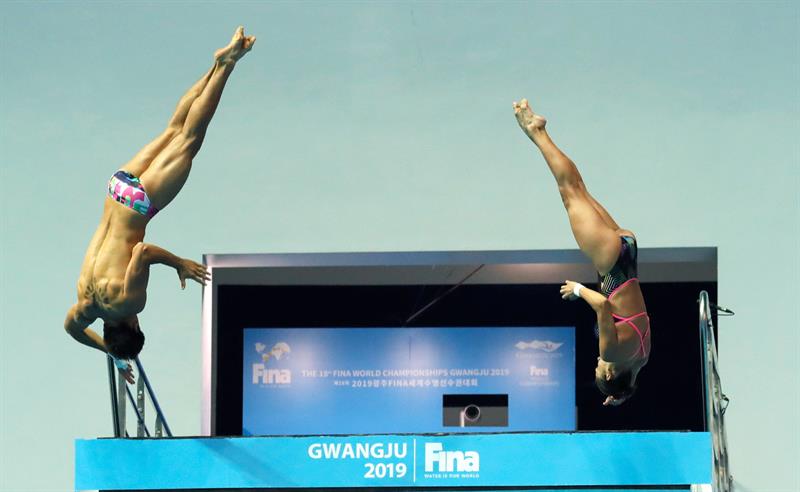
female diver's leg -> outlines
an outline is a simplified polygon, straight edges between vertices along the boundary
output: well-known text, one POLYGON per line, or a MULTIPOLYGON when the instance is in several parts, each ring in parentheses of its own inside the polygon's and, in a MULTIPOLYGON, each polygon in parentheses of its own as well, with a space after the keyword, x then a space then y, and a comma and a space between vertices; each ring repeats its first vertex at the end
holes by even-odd
POLYGON ((255 36, 245 36, 241 26, 236 31, 229 45, 215 53, 216 61, 208 76, 207 82, 198 96, 191 102, 181 126, 140 177, 153 205, 161 210, 173 200, 185 183, 191 168, 192 159, 200 149, 208 126, 217 108, 226 82, 234 68, 236 61, 251 49, 255 40, 255 36))
POLYGON ((182 128, 190 108, 195 99, 200 95, 208 82, 213 71, 213 67, 187 91, 178 102, 177 106, 164 131, 152 141, 146 145, 128 162, 121 169, 138 177, 149 167, 153 160, 182 128))
POLYGON ((593 206, 598 213, 606 224, 616 232, 623 230, 621 228, 602 205, 589 193, 584 184, 583 185, 584 191, 591 202, 593 206))
POLYGON ((635 234, 629 230, 621 228, 606 209, 591 195, 582 180, 581 181, 582 186, 593 206, 604 222, 620 236, 630 236, 635 237, 635 234))
POLYGON ((630 230, 621 228, 609 213, 588 191, 584 185, 584 189, 594 208, 601 216, 606 224, 610 227, 620 236, 630 236, 635 238, 635 234, 630 230))
POLYGON ((598 272, 605 274, 612 268, 618 257, 621 245, 613 220, 608 216, 612 223, 608 223, 606 218, 595 208, 594 201, 588 193, 578 170, 574 163, 553 143, 545 129, 546 119, 533 113, 527 101, 523 99, 520 103, 513 103, 515 115, 522 129, 539 148, 557 182, 560 195, 567 211, 572 231, 581 251, 589 257, 598 272))

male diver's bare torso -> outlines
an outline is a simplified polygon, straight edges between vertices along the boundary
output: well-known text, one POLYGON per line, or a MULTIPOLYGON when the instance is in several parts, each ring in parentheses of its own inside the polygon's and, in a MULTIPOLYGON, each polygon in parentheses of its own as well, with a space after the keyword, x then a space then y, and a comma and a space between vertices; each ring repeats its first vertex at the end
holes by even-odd
POLYGON ((79 304, 88 315, 105 319, 118 319, 140 312, 144 307, 146 298, 142 295, 126 296, 125 289, 125 277, 134 246, 143 240, 149 219, 129 208, 122 206, 106 196, 103 214, 99 225, 90 242, 85 255, 77 285, 79 304))

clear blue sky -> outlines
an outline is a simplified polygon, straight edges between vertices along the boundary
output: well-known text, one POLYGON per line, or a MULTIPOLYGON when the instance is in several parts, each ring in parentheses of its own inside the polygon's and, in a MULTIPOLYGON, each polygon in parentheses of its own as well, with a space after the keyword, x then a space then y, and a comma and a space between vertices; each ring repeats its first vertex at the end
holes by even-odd
MULTIPOLYGON (((110 428, 103 358, 69 341, 61 328, 65 311, 74 300, 77 275, 85 248, 99 218, 107 178, 163 127, 180 95, 210 66, 213 51, 226 43, 237 24, 259 37, 254 50, 237 66, 184 191, 149 227, 147 240, 197 260, 203 253, 465 249, 537 249, 574 247, 555 187, 541 159, 515 126, 510 101, 525 96, 548 118, 552 137, 577 161, 591 190, 623 225, 636 231, 642 247, 720 246, 720 302, 740 312, 721 324, 721 354, 726 392, 734 399, 728 414, 734 471, 743 491, 786 490, 798 488, 798 312, 792 286, 798 281, 798 239, 800 20, 798 2, 531 2, 527 3, 209 2, 5 2, 0 5, 0 143, 1 295, 2 466, 0 488, 11 490, 66 490, 72 487, 72 439, 108 434, 110 428)), ((199 288, 180 291, 174 273, 162 268, 153 273, 148 307, 141 319, 149 341, 144 355, 177 434, 191 435, 199 431, 200 371, 199 288)))

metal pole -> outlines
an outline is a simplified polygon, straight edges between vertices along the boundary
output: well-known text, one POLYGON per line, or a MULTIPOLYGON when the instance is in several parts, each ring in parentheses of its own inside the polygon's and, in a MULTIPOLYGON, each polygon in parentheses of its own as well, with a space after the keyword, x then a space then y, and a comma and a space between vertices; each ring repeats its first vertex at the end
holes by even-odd
POLYGON ((112 422, 114 430, 114 437, 121 437, 119 431, 120 427, 117 400, 117 394, 115 381, 115 376, 116 370, 114 362, 111 356, 107 355, 108 376, 112 411, 112 422))
POLYGON ((727 445, 724 426, 722 403, 724 396, 721 389, 721 383, 718 371, 718 358, 711 304, 707 291, 701 291, 699 299, 700 309, 700 326, 701 348, 703 363, 703 378, 706 416, 705 414, 706 431, 711 434, 712 440, 713 485, 712 489, 716 492, 727 492, 731 490, 731 478, 728 465, 727 445))
POLYGON ((137 418, 137 437, 143 437, 145 436, 150 437, 149 431, 146 426, 144 419, 144 400, 143 395, 140 399, 137 394, 137 399, 135 400, 130 388, 126 387, 127 395, 136 414, 137 418), (141 401, 141 407, 139 404, 141 401))
POLYGON ((167 423, 152 387, 147 377, 144 368, 137 356, 134 360, 140 377, 144 382, 148 392, 152 401, 158 417, 160 418, 168 437, 172 437, 171 431, 167 423))
POLYGON ((119 426, 117 435, 120 437, 127 437, 126 424, 126 396, 127 384, 122 373, 118 373, 117 390, 117 396, 118 420, 119 426))
POLYGON ((145 422, 145 402, 144 387, 142 378, 138 378, 137 385, 137 396, 136 401, 137 415, 139 423, 137 427, 137 436, 142 438, 145 433, 149 436, 149 432, 147 430, 145 422))
POLYGON ((708 292, 704 290, 700 292, 699 303, 699 316, 700 324, 699 329, 700 333, 701 351, 702 365, 701 372, 703 387, 705 416, 704 420, 705 426, 705 430, 710 432, 712 423, 712 397, 709 386, 709 341, 708 337, 710 314, 710 304, 708 292))

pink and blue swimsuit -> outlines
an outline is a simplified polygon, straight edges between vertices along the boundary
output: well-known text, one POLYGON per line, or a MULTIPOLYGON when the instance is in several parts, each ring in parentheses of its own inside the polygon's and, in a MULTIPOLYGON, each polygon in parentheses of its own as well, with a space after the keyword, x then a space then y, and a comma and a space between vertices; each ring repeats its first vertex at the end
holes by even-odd
MULTIPOLYGON (((619 257, 613 267, 607 274, 600 277, 600 292, 610 300, 617 291, 624 286, 634 281, 638 281, 638 269, 637 264, 638 250, 635 238, 630 236, 620 236, 622 244, 619 257)), ((611 313, 616 323, 623 322, 629 325, 638 334, 640 341, 640 347, 632 358, 638 357, 641 350, 641 358, 646 359, 649 355, 645 345, 645 338, 650 336, 650 322, 646 311, 630 316, 624 317, 611 313), (644 334, 632 321, 643 316, 646 321, 646 328, 644 334)))
POLYGON ((115 173, 110 179, 108 183, 108 196, 116 202, 137 212, 151 219, 158 211, 156 207, 152 205, 151 201, 139 179, 126 171, 120 170, 115 173))

